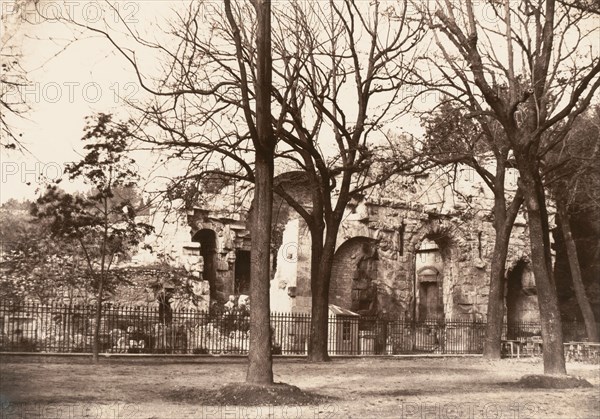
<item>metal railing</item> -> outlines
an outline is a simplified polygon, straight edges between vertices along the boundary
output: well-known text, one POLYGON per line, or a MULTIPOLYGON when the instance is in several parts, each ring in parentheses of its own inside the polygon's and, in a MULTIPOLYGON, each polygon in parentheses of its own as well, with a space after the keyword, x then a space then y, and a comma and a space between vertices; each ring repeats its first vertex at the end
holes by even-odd
MULTIPOLYGON (((99 346, 102 353, 208 354, 247 354, 249 343, 249 317, 247 312, 235 312, 214 313, 184 309, 165 312, 154 306, 140 307, 105 305, 101 316, 99 346)), ((485 330, 485 322, 470 320, 436 320, 414 321, 402 318, 343 316, 330 316, 328 327, 328 350, 331 355, 387 355, 417 353, 452 354, 477 354, 482 352, 485 330)), ((91 353, 95 324, 95 307, 53 304, 47 305, 32 303, 14 304, 0 301, 0 352, 91 353)), ((306 355, 310 337, 310 314, 271 313, 272 354, 306 355)), ((535 323, 512 323, 505 327, 504 338, 518 339, 539 335, 540 325, 535 323)), ((565 330, 582 330, 579 325, 566 325, 565 330)), ((571 336, 571 341, 581 336, 571 336)))

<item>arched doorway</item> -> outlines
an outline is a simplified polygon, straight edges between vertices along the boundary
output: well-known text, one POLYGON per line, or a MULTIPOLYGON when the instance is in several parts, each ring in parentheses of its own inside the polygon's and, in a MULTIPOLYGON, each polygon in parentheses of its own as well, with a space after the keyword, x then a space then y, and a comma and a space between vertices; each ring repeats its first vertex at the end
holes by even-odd
POLYGON ((429 266, 421 269, 417 274, 417 281, 418 285, 417 290, 417 320, 438 319, 443 317, 443 309, 441 283, 441 274, 435 267, 429 266))
POLYGON ((200 243, 200 254, 203 258, 203 280, 208 281, 210 288, 210 298, 211 302, 216 301, 224 303, 225 299, 223 295, 223 289, 219 285, 217 280, 216 241, 216 234, 213 230, 207 229, 202 229, 194 234, 192 241, 200 243))
POLYGON ((436 240, 426 237, 421 242, 415 253, 415 284, 414 288, 415 296, 415 315, 416 319, 421 321, 426 320, 440 319, 444 317, 444 284, 443 280, 445 264, 441 249, 440 249, 436 240))
POLYGON ((235 266, 234 283, 234 294, 238 295, 243 294, 248 295, 250 291, 250 251, 238 249, 236 252, 235 266))
POLYGON ((512 339, 521 334, 521 330, 529 323, 539 323, 539 311, 537 295, 533 273, 528 262, 524 260, 520 260, 509 270, 506 276, 506 314, 508 338, 512 339))

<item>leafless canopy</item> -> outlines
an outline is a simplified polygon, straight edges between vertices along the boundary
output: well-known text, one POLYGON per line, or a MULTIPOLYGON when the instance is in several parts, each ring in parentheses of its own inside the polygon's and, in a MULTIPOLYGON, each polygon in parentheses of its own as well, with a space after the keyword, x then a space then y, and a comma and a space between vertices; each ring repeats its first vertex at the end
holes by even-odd
MULTIPOLYGON (((401 154, 393 136, 387 134, 393 120, 407 110, 403 87, 404 83, 413 73, 417 43, 423 36, 423 21, 417 18, 405 2, 346 2, 299 2, 273 3, 273 104, 272 121, 278 143, 276 154, 283 170, 304 170, 319 183, 325 183, 324 197, 341 192, 358 193, 386 179, 401 168, 409 156, 401 154)), ((255 11, 251 2, 235 2, 229 9, 212 2, 191 2, 187 8, 177 12, 161 42, 151 41, 126 24, 127 43, 105 29, 87 26, 89 30, 104 35, 135 69, 141 86, 152 95, 152 102, 137 106, 143 119, 136 121, 135 132, 146 148, 168 150, 169 157, 189 161, 185 173, 178 177, 178 182, 192 182, 196 188, 200 178, 207 175, 224 174, 237 180, 253 182, 251 137, 253 132, 254 107, 256 82, 255 11), (153 75, 139 58, 141 50, 156 57, 153 63, 161 69, 153 75)))

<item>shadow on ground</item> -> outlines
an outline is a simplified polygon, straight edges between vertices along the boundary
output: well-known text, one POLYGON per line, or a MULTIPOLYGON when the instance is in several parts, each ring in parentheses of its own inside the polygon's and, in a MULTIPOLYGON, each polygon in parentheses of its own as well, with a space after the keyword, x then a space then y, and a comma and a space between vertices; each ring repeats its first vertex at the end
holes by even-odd
POLYGON ((196 388, 188 387, 175 388, 165 393, 164 396, 167 401, 182 403, 228 405, 254 406, 269 405, 314 405, 327 403, 336 399, 330 396, 326 396, 309 391, 304 391, 297 387, 288 384, 278 383, 272 386, 261 386, 242 383, 231 383, 215 389, 205 390, 200 391, 196 388))

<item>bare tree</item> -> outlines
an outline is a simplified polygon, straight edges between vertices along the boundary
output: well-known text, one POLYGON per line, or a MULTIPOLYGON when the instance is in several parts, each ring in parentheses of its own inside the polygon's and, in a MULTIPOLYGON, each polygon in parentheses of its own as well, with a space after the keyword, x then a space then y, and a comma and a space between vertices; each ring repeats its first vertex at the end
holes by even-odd
POLYGON ((498 122, 510 146, 519 174, 519 187, 522 191, 528 220, 532 262, 539 302, 544 348, 544 372, 552 374, 566 374, 562 340, 562 329, 555 284, 552 272, 548 218, 542 174, 541 157, 561 141, 577 116, 586 109, 600 84, 600 61, 592 43, 593 35, 599 28, 589 20, 590 12, 553 1, 486 2, 476 9, 471 0, 459 5, 449 1, 437 2, 432 10, 427 10, 439 55, 430 60, 431 78, 438 89, 449 95, 463 99, 472 111, 489 116, 498 122), (460 88, 447 81, 459 77, 463 82, 460 88), (469 100, 469 95, 476 99, 476 104, 469 100), (555 129, 562 122, 560 131, 555 129))
POLYGON ((598 167, 600 116, 600 108, 597 104, 587 112, 579 116, 562 144, 547 154, 544 163, 546 175, 546 180, 556 204, 557 222, 561 232, 567 258, 574 291, 586 328, 588 340, 595 343, 599 340, 598 331, 594 314, 584 284, 580 257, 572 229, 571 224, 578 217, 597 218, 598 210, 598 188, 600 180, 600 171, 598 167))
POLYGON ((0 49, 0 147, 6 149, 24 149, 21 139, 21 135, 16 132, 13 123, 14 119, 23 117, 28 109, 22 90, 28 83, 26 71, 21 66, 22 57, 21 50, 22 34, 21 30, 22 10, 26 2, 15 2, 12 6, 12 11, 7 7, 0 18, 1 29, 0 49))
MULTIPOLYGON (((510 154, 511 148, 499 125, 494 119, 476 112, 474 115, 463 111, 479 104, 473 94, 467 93, 466 100, 447 97, 439 105, 438 111, 425 118, 426 132, 426 141, 423 146, 428 158, 440 165, 450 165, 463 164, 474 169, 494 194, 493 217, 493 226, 496 233, 491 263, 486 332, 484 347, 484 358, 499 359, 501 355, 501 341, 504 313, 504 278, 511 232, 523 200, 522 191, 518 187, 516 191, 506 191, 507 169, 511 167, 510 154)), ((468 85, 460 84, 467 81, 459 78, 447 80, 458 88, 464 88, 468 92, 468 85)))
POLYGON ((279 159, 288 159, 293 167, 304 172, 311 191, 311 208, 305 208, 280 185, 275 189, 300 215, 307 224, 311 237, 311 288, 312 308, 309 359, 313 361, 327 361, 327 328, 330 279, 338 233, 347 206, 351 200, 386 182, 399 173, 406 173, 419 167, 416 155, 401 151, 402 144, 393 141, 401 136, 385 136, 382 130, 407 107, 402 92, 417 53, 416 45, 423 34, 421 21, 408 16, 407 2, 399 2, 388 8, 378 1, 367 4, 347 0, 342 2, 310 3, 292 2, 293 6, 282 12, 278 21, 279 31, 275 32, 275 56, 280 60, 276 70, 278 76, 273 94, 286 119, 275 130, 287 147, 280 150, 279 159))
MULTIPOLYGON (((250 314, 250 333, 249 362, 246 381, 250 383, 272 385, 273 381, 271 346, 270 307, 270 253, 273 195, 274 155, 276 143, 271 123, 272 58, 271 53, 271 4, 269 0, 256 0, 255 4, 257 20, 256 53, 256 120, 246 111, 246 122, 249 128, 255 151, 255 166, 254 171, 255 181, 251 230, 252 237, 251 250, 251 268, 250 296, 253 308, 250 314)), ((230 0, 225 0, 226 15, 232 29, 240 69, 244 68, 245 64, 241 56, 243 52, 242 40, 238 24, 232 13, 230 0)), ((248 90, 242 87, 242 95, 246 109, 250 108, 248 90)), ((249 80, 242 78, 242 86, 249 86, 249 80)))
POLYGON ((145 40, 133 26, 128 24, 116 6, 109 2, 104 3, 124 26, 125 36, 107 25, 94 27, 86 23, 72 22, 80 28, 104 36, 131 65, 142 88, 154 98, 154 103, 143 109, 143 119, 136 124, 138 138, 150 144, 159 144, 162 149, 178 148, 171 158, 190 157, 189 173, 195 173, 190 177, 201 177, 208 172, 213 174, 221 172, 211 159, 222 162, 229 175, 254 182, 255 191, 251 229, 252 238, 251 285, 252 310, 250 328, 250 349, 248 373, 246 379, 248 383, 267 385, 273 383, 270 333, 269 285, 270 281, 269 251, 272 204, 273 154, 276 142, 272 132, 270 105, 271 64, 270 47, 270 2, 262 1, 233 3, 227 0, 223 4, 192 2, 184 12, 176 15, 176 19, 166 36, 173 44, 145 40), (149 67, 138 63, 138 53, 151 52, 162 66, 162 73, 154 78, 145 73, 149 67), (160 128, 160 132, 142 130, 142 124, 149 121, 160 128), (254 159, 254 167, 246 161, 254 159), (207 18, 211 20, 208 26, 204 26, 207 18), (252 50, 251 60, 246 54, 252 50))

